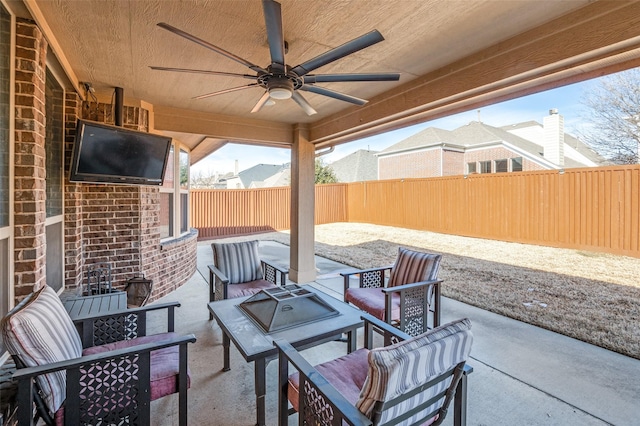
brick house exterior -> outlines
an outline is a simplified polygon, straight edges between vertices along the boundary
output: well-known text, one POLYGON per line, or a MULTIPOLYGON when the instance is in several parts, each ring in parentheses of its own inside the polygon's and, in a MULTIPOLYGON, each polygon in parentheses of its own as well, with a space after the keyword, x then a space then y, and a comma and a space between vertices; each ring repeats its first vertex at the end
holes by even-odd
POLYGON ((570 135, 564 133, 563 117, 553 109, 549 116, 544 118, 543 125, 533 121, 498 128, 479 122, 473 122, 451 131, 430 127, 412 136, 389 147, 377 154, 379 179, 416 178, 448 176, 476 173, 487 173, 557 169, 573 167, 592 167, 606 163, 604 159, 583 143, 570 135))
MULTIPOLYGON (((76 92, 66 90, 62 99, 64 136, 61 142, 64 156, 62 194, 50 194, 49 196, 63 199, 61 246, 47 246, 47 222, 47 152, 45 144, 47 132, 45 82, 48 74, 47 59, 48 44, 38 26, 32 21, 15 18, 15 31, 13 96, 8 103, 14 107, 13 136, 8 142, 13 144, 12 173, 9 177, 13 194, 10 226, 13 234, 13 244, 9 245, 10 257, 13 261, 13 278, 3 290, 5 297, 0 315, 31 292, 47 284, 47 256, 57 255, 62 259, 63 287, 72 290, 83 284, 88 266, 100 262, 110 262, 112 269, 112 282, 114 287, 122 289, 129 278, 143 275, 154 282, 152 300, 167 294, 185 283, 196 270, 197 231, 191 230, 176 238, 160 241, 160 191, 158 187, 125 185, 74 183, 68 179, 77 118, 83 118, 113 124, 111 114, 99 113, 110 110, 110 105, 86 103, 76 92)), ((149 131, 150 112, 141 106, 129 105, 124 108, 123 127, 141 131, 149 131)))

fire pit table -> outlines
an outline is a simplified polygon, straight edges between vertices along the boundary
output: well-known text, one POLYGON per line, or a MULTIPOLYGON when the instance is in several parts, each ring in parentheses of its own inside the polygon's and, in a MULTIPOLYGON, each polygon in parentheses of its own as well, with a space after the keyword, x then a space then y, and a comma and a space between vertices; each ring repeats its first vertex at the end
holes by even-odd
POLYGON ((223 300, 209 303, 208 308, 223 332, 224 365, 223 371, 230 371, 229 342, 233 343, 247 362, 254 362, 257 426, 265 426, 266 364, 277 357, 277 350, 272 341, 283 338, 300 350, 340 338, 343 333, 347 333, 347 351, 352 353, 356 348, 357 329, 363 325, 361 318, 362 312, 320 291, 307 286, 302 287, 294 284, 275 289, 264 290, 251 297, 223 300), (306 313, 310 314, 313 318, 309 318, 306 313))

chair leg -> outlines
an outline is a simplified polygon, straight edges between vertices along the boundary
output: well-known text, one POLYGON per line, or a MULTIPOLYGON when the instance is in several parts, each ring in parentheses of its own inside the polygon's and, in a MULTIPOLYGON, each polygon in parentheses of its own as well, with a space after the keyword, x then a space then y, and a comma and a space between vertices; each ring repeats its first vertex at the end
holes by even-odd
POLYGON ((457 386, 454 401, 454 418, 453 420, 454 426, 466 426, 467 420, 467 374, 463 373, 461 378, 457 386))
MULTIPOLYGON (((210 269, 209 274, 209 301, 212 302, 215 300, 214 295, 214 289, 215 291, 214 284, 214 275, 212 271, 210 269)), ((210 311, 209 316, 209 320, 213 320, 213 315, 210 311)))
POLYGON ((179 422, 180 426, 187 426, 187 390, 188 392, 187 383, 187 346, 188 345, 184 344, 179 347, 180 354, 179 355, 180 364, 179 367, 179 390, 179 422))

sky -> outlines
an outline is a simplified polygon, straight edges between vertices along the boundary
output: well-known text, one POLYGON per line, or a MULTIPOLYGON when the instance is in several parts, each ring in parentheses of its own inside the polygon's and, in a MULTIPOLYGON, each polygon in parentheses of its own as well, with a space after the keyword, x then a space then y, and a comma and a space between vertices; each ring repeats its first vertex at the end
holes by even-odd
MULTIPOLYGON (((584 126, 583 120, 585 109, 581 102, 586 91, 598 81, 590 80, 585 82, 578 83, 512 100, 491 105, 416 125, 336 146, 333 152, 321 157, 325 164, 329 164, 361 149, 380 151, 430 126, 448 130, 453 130, 472 121, 479 121, 497 127, 533 120, 542 123, 543 118, 555 107, 564 118, 565 132, 575 135, 584 126)), ((280 165, 291 161, 289 149, 263 147, 235 144, 228 144, 191 167, 191 176, 198 174, 206 176, 216 173, 222 174, 235 171, 235 160, 238 160, 238 170, 242 171, 259 164, 271 164, 280 165)))

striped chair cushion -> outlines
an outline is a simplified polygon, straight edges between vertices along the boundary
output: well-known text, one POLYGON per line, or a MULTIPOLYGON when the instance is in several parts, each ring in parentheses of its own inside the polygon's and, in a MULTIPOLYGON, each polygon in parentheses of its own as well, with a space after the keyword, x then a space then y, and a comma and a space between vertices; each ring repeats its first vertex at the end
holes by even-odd
POLYGON ((390 273, 388 287, 392 287, 400 285, 433 280, 437 279, 441 255, 418 252, 400 247, 397 259, 390 273))
MULTIPOLYGON (((38 291, 31 294, 6 315, 0 324, 3 340, 10 354, 18 356, 26 366, 38 366, 80 357, 82 353, 82 344, 77 330, 56 293, 52 288, 46 286, 38 291)), ((51 413, 55 413, 64 401, 66 390, 66 374, 64 370, 36 377, 46 404, 51 413)))
MULTIPOLYGON (((469 319, 463 319, 442 326, 416 337, 387 347, 372 349, 369 353, 368 359, 369 367, 368 376, 355 406, 367 416, 371 416, 375 403, 389 401, 418 387, 435 377, 447 371, 468 358, 471 348, 473 337, 470 330, 471 326, 469 319)), ((380 425, 410 410, 418 404, 429 399, 450 385, 450 378, 383 412, 380 425)), ((444 398, 441 399, 427 409, 416 414, 400 424, 407 425, 419 420, 442 405, 444 398)))
POLYGON ((230 284, 254 281, 263 278, 260 259, 258 251, 258 241, 248 241, 237 243, 213 243, 212 245, 215 266, 228 278, 230 284))

